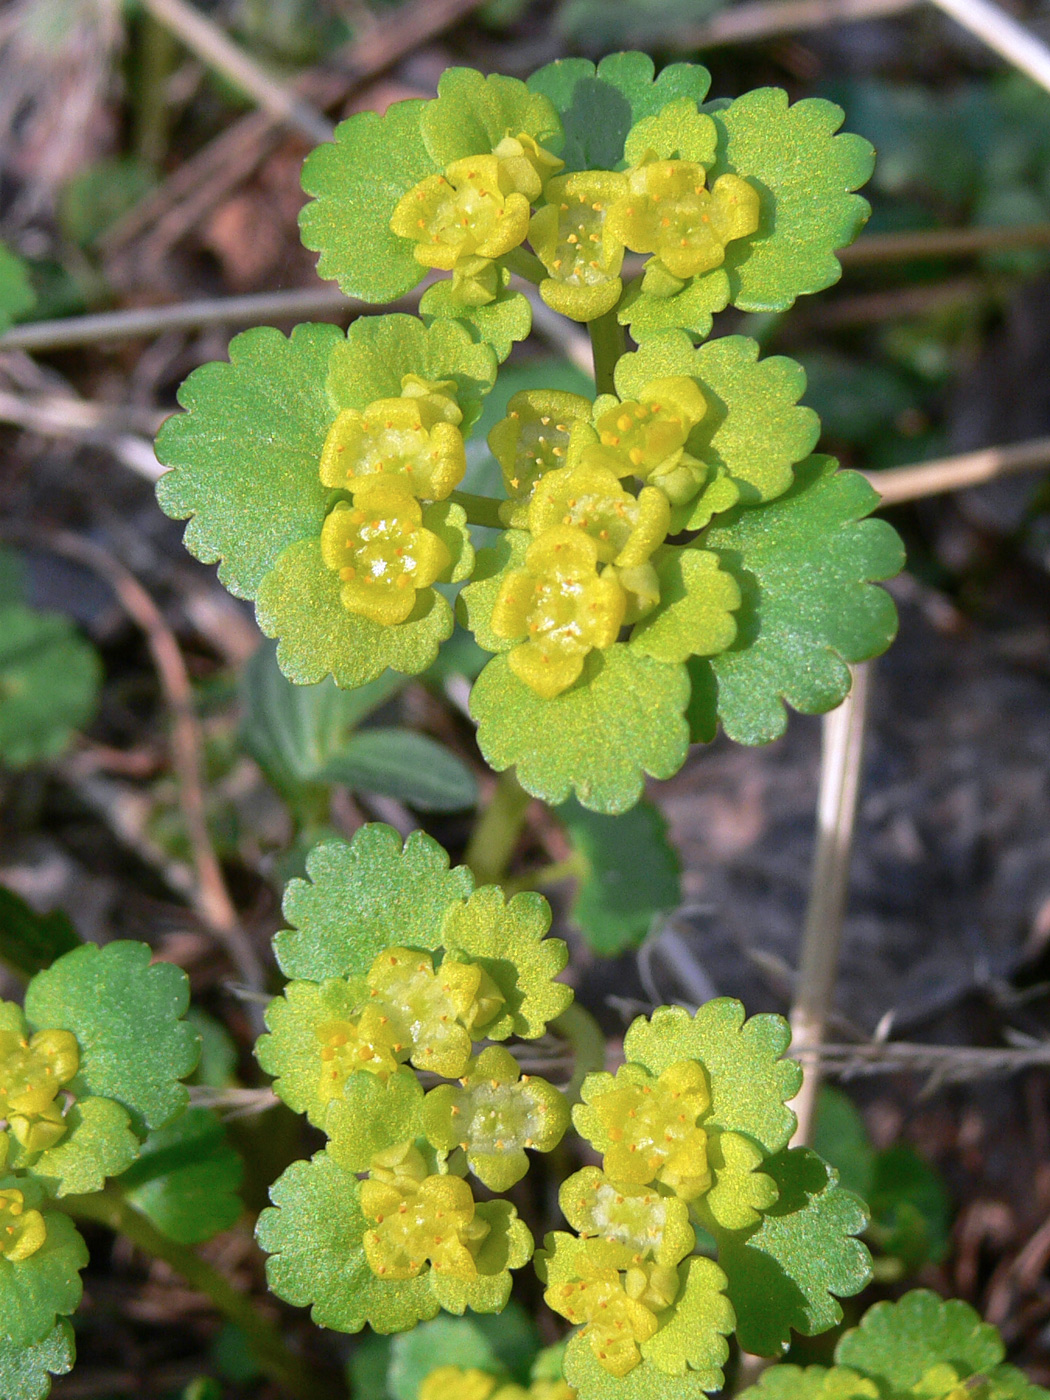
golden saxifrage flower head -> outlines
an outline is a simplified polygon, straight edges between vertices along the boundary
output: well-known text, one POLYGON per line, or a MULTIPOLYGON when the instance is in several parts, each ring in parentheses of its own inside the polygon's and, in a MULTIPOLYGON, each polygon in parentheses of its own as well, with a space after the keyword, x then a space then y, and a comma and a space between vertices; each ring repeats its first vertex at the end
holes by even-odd
POLYGON ((31 1257, 42 1247, 47 1237, 47 1229, 43 1216, 35 1209, 26 1209, 24 1194, 17 1187, 0 1188, 0 1256, 12 1263, 18 1263, 31 1257))
POLYGON ((672 376, 651 381, 640 393, 637 400, 629 400, 610 407, 599 415, 595 424, 600 444, 587 450, 586 459, 605 466, 620 478, 634 477, 659 487, 673 504, 689 500, 695 494, 706 473, 706 467, 686 451, 689 434, 703 419, 707 411, 706 401, 695 381, 684 376, 672 376))
POLYGON ((23 1021, 19 1029, 0 1029, 0 1117, 6 1119, 9 1132, 28 1153, 46 1150, 62 1138, 66 1130, 58 1093, 78 1074, 79 1052, 75 1037, 65 1030, 45 1030, 29 1035, 23 1021))
POLYGON ((608 219, 609 209, 627 189, 627 176, 612 172, 578 172, 550 180, 545 191, 547 202, 534 213, 529 228, 529 240, 547 271, 548 277, 540 286, 546 304, 578 321, 590 321, 614 308, 622 292, 621 271, 625 244, 613 231, 608 219))

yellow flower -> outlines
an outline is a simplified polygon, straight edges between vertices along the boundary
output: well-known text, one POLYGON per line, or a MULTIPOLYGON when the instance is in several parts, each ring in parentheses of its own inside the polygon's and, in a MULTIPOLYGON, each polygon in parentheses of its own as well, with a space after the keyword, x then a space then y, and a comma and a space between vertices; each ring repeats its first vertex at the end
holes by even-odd
POLYGON ((409 1170, 390 1180, 379 1179, 374 1175, 362 1183, 360 1190, 361 1212, 376 1225, 364 1234, 364 1249, 370 1267, 378 1277, 393 1280, 417 1277, 428 1261, 435 1272, 451 1278, 471 1280, 477 1277, 475 1255, 491 1227, 475 1216, 475 1204, 469 1185, 459 1177, 448 1175, 428 1175, 420 1153, 410 1150, 419 1161, 408 1161, 409 1170))
POLYGON ((695 381, 686 376, 670 376, 650 381, 634 400, 624 401, 600 414, 596 424, 600 444, 586 449, 582 460, 609 468, 620 478, 634 476, 660 488, 672 503, 682 503, 694 496, 707 475, 707 467, 685 449, 691 431, 703 420, 707 410, 706 401, 695 381))
POLYGON ((527 390, 516 393, 509 401, 507 416, 494 426, 487 439, 490 450, 499 463, 510 500, 501 504, 500 515, 507 526, 526 529, 528 504, 537 483, 544 474, 571 465, 578 459, 583 448, 598 441, 590 425, 591 403, 580 395, 556 390, 527 390))
POLYGON ((541 296, 551 308, 580 322, 595 319, 615 306, 623 290, 620 275, 625 247, 608 222, 608 211, 627 190, 627 177, 617 172, 577 172, 550 180, 545 191, 547 202, 533 214, 529 229, 529 240, 549 275, 540 285, 541 296))
POLYGON ((319 1093, 323 1103, 341 1097, 347 1080, 352 1073, 362 1070, 384 1077, 396 1072, 411 1051, 411 1044, 383 1007, 369 1005, 364 1008, 360 1016, 352 1020, 326 1022, 316 1027, 316 1035, 320 1045, 321 1072, 319 1093))
POLYGON ((0 1193, 0 1255, 9 1262, 16 1263, 28 1258, 39 1250, 46 1240, 47 1231, 43 1216, 35 1209, 26 1210, 23 1193, 16 1189, 2 1189, 0 1193))
POLYGON ((454 1365, 440 1366, 427 1375, 420 1386, 418 1400, 490 1400, 499 1383, 495 1376, 475 1368, 465 1369, 454 1365))
POLYGON ((528 527, 535 537, 558 525, 570 525, 585 532, 596 542, 599 561, 629 568, 646 563, 654 551, 665 539, 670 524, 670 507, 666 495, 654 487, 645 487, 637 498, 622 487, 616 474, 606 466, 582 464, 548 473, 537 484, 529 510, 528 527))
POLYGON ((61 1107, 56 1101, 59 1091, 75 1077, 79 1069, 79 1050, 74 1036, 65 1030, 43 1030, 29 1036, 23 1027, 22 1031, 0 1029, 0 1118, 6 1119, 10 1134, 29 1152, 43 1151, 52 1146, 63 1136, 66 1130, 61 1107))
POLYGON ((618 1072, 615 1087, 596 1096, 590 1104, 610 1145, 604 1157, 604 1170, 613 1181, 642 1185, 657 1180, 685 1200, 695 1199, 712 1185, 707 1156, 707 1135, 696 1119, 711 1106, 705 1071, 697 1061, 683 1060, 669 1067, 656 1080, 638 1065, 618 1072))
POLYGON ((565 690, 579 678, 586 655, 594 648, 607 648, 615 642, 624 617, 627 598, 613 575, 598 576, 599 552, 597 542, 581 530, 562 525, 548 531, 529 545, 524 569, 512 571, 504 580, 494 607, 491 625, 497 636, 510 640, 524 639, 509 654, 509 665, 516 676, 540 695, 550 699, 565 690))
POLYGON ((346 609, 383 625, 395 625, 406 621, 415 606, 417 592, 432 585, 451 565, 451 556, 445 542, 423 525, 422 506, 391 481, 371 480, 358 486, 353 503, 337 502, 322 526, 321 549, 325 564, 339 575, 341 601, 346 609))
MULTIPOLYGON (((415 242, 414 257, 424 266, 451 272, 461 258, 477 255, 493 260, 519 245, 528 233, 529 200, 510 185, 517 166, 513 164, 501 170, 501 157, 492 154, 467 157, 451 163, 442 174, 430 175, 407 192, 397 204, 389 225, 394 233, 415 242)), ((527 161, 523 150, 521 159, 527 161)))
MULTIPOLYGON (((640 1345, 656 1332, 658 1324, 656 1313, 646 1300, 649 1291, 646 1269, 638 1267, 626 1274, 595 1260, 590 1242, 582 1242, 573 1250, 571 1267, 559 1270, 543 1295, 547 1304, 574 1325, 580 1326, 596 1357, 603 1367, 619 1378, 627 1374, 641 1361, 640 1345)), ((653 1295, 654 1302, 663 1299, 669 1290, 667 1279, 662 1279, 663 1287, 653 1295)), ((667 1302, 659 1301, 659 1308, 667 1307, 674 1297, 672 1292, 667 1302)), ((672 1269, 667 1274, 678 1277, 672 1269)), ((550 1271, 554 1273, 554 1259, 550 1271)))
POLYGON ((450 381, 426 381, 409 374, 402 379, 402 396, 374 401, 363 410, 344 409, 330 428, 321 454, 320 479, 325 486, 355 491, 374 478, 393 481, 407 493, 425 500, 444 500, 462 479, 466 465, 464 441, 459 428, 463 416, 454 398, 455 385, 450 381))
POLYGON ((628 188, 608 212, 608 225, 613 235, 634 252, 654 254, 642 284, 642 291, 659 296, 671 295, 682 288, 686 280, 723 264, 727 243, 757 231, 759 219, 759 198, 756 190, 743 179, 729 173, 718 178, 710 190, 705 187, 705 167, 688 160, 650 160, 632 169, 627 176, 628 188))

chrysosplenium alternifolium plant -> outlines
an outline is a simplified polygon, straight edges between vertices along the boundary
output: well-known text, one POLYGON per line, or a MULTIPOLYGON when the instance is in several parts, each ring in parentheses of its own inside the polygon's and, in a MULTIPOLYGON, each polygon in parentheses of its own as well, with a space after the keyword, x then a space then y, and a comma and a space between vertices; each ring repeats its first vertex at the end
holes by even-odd
POLYGON ((81 1295, 80 1271, 89 1259, 83 1240, 63 1206, 71 1199, 102 1191, 107 1179, 123 1175, 135 1162, 148 1135, 184 1113, 188 1092, 179 1081, 193 1071, 198 1057, 198 1035, 181 1018, 189 1003, 186 974, 168 963, 150 964, 151 950, 142 943, 115 942, 102 947, 87 944, 64 955, 30 981, 23 1008, 0 1000, 0 1396, 29 1400, 48 1394, 50 1374, 64 1374, 73 1364, 73 1331, 66 1318, 77 1309, 81 1295))
MULTIPOLYGON (((545 937, 551 912, 540 895, 481 887, 419 831, 404 844, 391 828, 371 824, 347 843, 322 842, 308 859, 309 880, 291 883, 284 908, 292 926, 274 944, 289 983, 270 1007, 257 1054, 282 1099, 326 1134, 329 1142, 312 1160, 295 1162, 276 1183, 257 1227, 274 1293, 311 1310, 317 1324, 345 1331, 399 1332, 446 1312, 497 1313, 509 1300, 512 1275, 535 1255, 532 1235, 505 1194, 528 1172, 528 1152, 552 1152, 570 1125, 569 1098, 546 1080, 522 1073, 507 1043, 537 1038, 572 1002, 572 990, 554 979, 568 956, 563 942, 545 937)), ((571 1121, 603 1159, 564 1180, 559 1204, 571 1230, 549 1234, 534 1259, 550 1307, 579 1329, 567 1345, 564 1379, 584 1400, 684 1400, 720 1388, 731 1333, 753 1353, 779 1355, 792 1328, 811 1335, 841 1318, 837 1297, 855 1294, 870 1278, 870 1256, 855 1236, 867 1223, 864 1208, 815 1152, 787 1147, 796 1119, 786 1104, 801 1084, 799 1066, 781 1058, 790 1037, 783 1019, 765 1014, 746 1020, 739 1002, 720 998, 695 1013, 665 1006, 630 1026, 619 1071, 586 1076, 571 1121)))
POLYGON ((739 335, 705 340, 720 309, 781 310, 838 279, 836 252, 858 233, 868 209, 855 191, 871 173, 872 150, 859 136, 835 134, 843 115, 833 104, 767 89, 708 103, 706 70, 680 63, 655 76, 651 59, 637 53, 551 64, 526 82, 454 68, 442 76, 438 96, 352 117, 306 161, 302 237, 347 295, 387 303, 434 274, 415 315, 364 316, 344 333, 326 324, 250 331, 232 340, 229 361, 196 370, 158 441, 164 510, 190 521, 185 540, 257 614, 291 680, 360 686, 389 668, 411 675, 427 669, 454 628, 448 585, 461 585, 457 615, 491 657, 470 698, 483 756, 537 796, 617 814, 637 802, 645 774, 667 778, 681 766, 691 741, 710 740, 719 722, 739 742, 764 743, 784 729, 785 701, 808 713, 832 709, 849 691, 849 665, 885 650, 896 628, 891 599, 873 584, 901 568, 900 542, 887 524, 863 520, 878 500, 869 484, 812 452, 820 424, 804 406, 802 368, 739 335), (532 309, 511 274, 533 281, 549 308, 589 325, 596 351, 597 398, 542 387, 515 393, 487 440, 504 482, 500 500, 464 490, 467 439, 513 343, 529 335, 532 309), (474 552, 470 526, 497 528, 497 540, 474 552), (625 354, 625 327, 638 347, 625 354))

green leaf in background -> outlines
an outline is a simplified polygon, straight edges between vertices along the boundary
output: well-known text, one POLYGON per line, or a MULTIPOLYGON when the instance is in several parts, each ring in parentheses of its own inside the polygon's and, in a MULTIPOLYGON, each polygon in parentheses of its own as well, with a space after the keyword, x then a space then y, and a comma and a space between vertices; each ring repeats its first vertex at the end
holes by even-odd
POLYGON ((871 1143, 863 1118, 847 1094, 828 1085, 822 1085, 819 1092, 813 1142, 814 1150, 834 1167, 844 1188, 854 1192, 870 1203, 870 1194, 875 1172, 876 1153, 871 1143))
POLYGON ((64 1029, 73 1033, 80 1049, 80 1070, 70 1086, 75 1095, 94 1095, 115 1100, 130 1112, 135 1126, 159 1127, 185 1108, 188 1096, 181 1079, 192 1072, 198 1059, 197 1033, 181 1019, 188 1006, 189 988, 185 972, 168 962, 151 963, 152 952, 146 944, 118 940, 106 945, 86 944, 64 956, 32 980, 25 997, 25 1017, 34 1029, 64 1029))
POLYGON ((156 174, 149 164, 134 155, 96 161, 77 173, 62 189, 59 205, 59 217, 63 233, 73 242, 86 249, 97 242, 108 229, 157 186, 156 174))
POLYGON ((876 1155, 872 1182, 868 1199, 872 1214, 872 1238, 879 1248, 899 1259, 907 1271, 915 1271, 925 1262, 939 1263, 946 1255, 950 1240, 952 1204, 943 1181, 937 1172, 907 1143, 897 1143, 876 1155))
POLYGON ((778 1356, 786 1348, 792 1329, 806 1337, 827 1330, 841 1320, 842 1311, 837 1299, 856 1295, 871 1279, 871 1261, 866 1247, 854 1237, 867 1226, 867 1213, 861 1200, 838 1186, 836 1172, 807 1148, 786 1150, 763 1162, 763 1170, 772 1177, 779 1191, 779 1200, 764 1210, 760 1223, 750 1231, 731 1231, 712 1226, 718 1245, 718 1260, 729 1279, 729 1296, 737 1315, 737 1337, 742 1349, 764 1356, 778 1356))
POLYGON ((54 1328, 44 1340, 28 1346, 19 1346, 0 1340, 0 1394, 7 1400, 43 1400, 50 1393, 52 1377, 68 1374, 75 1361, 75 1346, 73 1328, 64 1318, 54 1328))
MULTIPOLYGON (((70 1218, 55 1209, 43 1211, 47 1234, 43 1244, 25 1259, 13 1263, 0 1254, 0 1349, 6 1344, 20 1348, 32 1347, 52 1334, 57 1318, 72 1314, 80 1304, 82 1293, 80 1272, 88 1262, 88 1252, 83 1240, 70 1218)), ((42 1188, 29 1177, 0 1177, 0 1189, 17 1189, 24 1195, 25 1209, 40 1209, 43 1204, 42 1188)))
POLYGON ((476 778, 463 761, 428 736, 404 729, 372 727, 350 737, 316 774, 322 781, 343 784, 353 789, 388 795, 422 811, 459 811, 476 806, 478 795, 476 778))
POLYGON ((929 1290, 914 1290, 895 1303, 880 1302, 867 1310, 860 1326, 846 1333, 836 1345, 835 1361, 882 1382, 894 1393, 905 1393, 920 1385, 927 1371, 937 1363, 951 1362, 961 1380, 968 1376, 994 1374, 1006 1351, 995 1327, 983 1322, 975 1311, 961 1300, 943 1300, 929 1290))
POLYGON ((504 1371, 489 1338, 473 1319, 440 1316, 394 1338, 391 1350, 387 1385, 395 1400, 418 1400, 420 1386, 431 1372, 442 1366, 457 1366, 463 1369, 476 1369, 499 1377, 504 1371))
POLYGON ((755 1385, 739 1393, 749 1400, 879 1400, 879 1391, 874 1382, 845 1367, 837 1366, 830 1368, 814 1365, 803 1367, 792 1364, 781 1364, 766 1368, 755 1385))
POLYGON ((79 946, 81 940, 68 916, 59 909, 40 915, 19 896, 5 887, 0 886, 0 961, 28 979, 48 966, 63 954, 79 946))
POLYGON ((333 142, 319 145, 303 163, 302 189, 313 198, 300 213, 300 228, 304 246, 320 253, 318 276, 336 280, 344 294, 375 303, 388 302, 404 294, 423 279, 426 270, 413 256, 413 245, 390 229, 391 216, 401 196, 422 179, 440 169, 424 145, 419 121, 426 102, 413 99, 393 104, 383 116, 370 111, 357 114, 338 125, 333 142))
POLYGON ((588 653, 579 682, 549 701, 538 695, 511 673, 505 654, 493 658, 477 680, 471 694, 471 712, 478 724, 477 742, 488 763, 498 772, 515 765, 517 779, 527 791, 556 806, 574 793, 584 806, 613 816, 632 808, 642 793, 645 773, 664 779, 680 769, 688 750, 688 728, 682 716, 690 693, 685 668, 656 662, 619 643, 607 650, 588 653))
POLYGON ((536 72, 528 80, 528 88, 549 97, 562 119, 565 138, 561 155, 567 171, 591 169, 613 170, 623 167, 625 141, 632 126, 644 117, 657 114, 669 101, 686 96, 698 104, 704 100, 710 85, 710 74, 701 66, 684 63, 672 64, 655 77, 655 65, 647 53, 613 53, 596 65, 582 58, 559 59, 536 72))
POLYGON ((410 928, 414 947, 430 950, 440 946, 442 923, 449 906, 467 897, 473 889, 473 877, 464 866, 449 869, 449 856, 437 842, 418 830, 403 843, 396 830, 379 823, 362 826, 351 843, 330 840, 317 845, 307 859, 308 880, 293 880, 286 891, 283 911, 292 928, 278 933, 273 943, 279 966, 287 977, 319 981, 332 977, 366 976, 377 956, 387 947, 399 945, 410 928))
POLYGON ((0 243, 0 333, 8 329, 13 322, 32 309, 36 301, 36 296, 30 283, 26 264, 5 246, 0 243))
POLYGON ((739 634, 730 648, 708 662, 717 683, 717 713, 729 737, 743 744, 767 743, 783 732, 787 722, 785 702, 803 713, 822 713, 838 705, 850 690, 851 677, 848 665, 880 655, 896 634, 896 610, 889 594, 871 583, 892 577, 904 566, 903 549, 897 533, 883 520, 863 520, 877 505, 878 495, 858 473, 837 472, 834 459, 816 456, 797 466, 794 485, 776 500, 751 508, 737 507, 713 523, 702 538, 705 546, 721 555, 724 566, 739 582, 744 601, 735 615, 739 634))
POLYGON ((787 310, 799 295, 821 291, 838 280, 842 270, 834 252, 854 241, 870 213, 868 202, 854 192, 871 177, 875 152, 864 138, 850 133, 835 135, 845 116, 841 108, 821 98, 808 98, 789 106, 786 92, 773 87, 749 91, 712 114, 720 130, 718 159, 707 175, 712 182, 727 172, 743 176, 760 192, 760 227, 754 235, 727 245, 725 267, 729 275, 732 304, 745 311, 787 310))
POLYGON ((293 685, 281 672, 276 659, 276 647, 264 641, 244 668, 242 690, 244 713, 239 738, 277 790, 284 796, 293 795, 300 786, 314 782, 320 769, 341 751, 354 729, 366 717, 393 697, 407 683, 404 676, 387 670, 370 683, 353 690, 340 689, 330 678, 313 685, 293 685))
POLYGON ((101 675, 101 663, 93 647, 81 637, 69 620, 61 614, 44 612, 14 602, 0 608, 0 763, 17 769, 59 756, 70 745, 75 731, 87 725, 96 711, 101 675))
POLYGON ((388 1384, 388 1371, 393 1341, 390 1337, 367 1333, 356 1342, 348 1364, 348 1372, 352 1395, 363 1400, 393 1400, 388 1384))
POLYGON ((212 363, 196 368, 180 388, 177 400, 185 411, 169 417, 157 437, 157 459, 172 469, 158 483, 157 494, 162 510, 174 519, 190 519, 183 542, 190 553, 207 564, 219 562, 219 579, 235 596, 252 599, 288 543, 319 537, 328 493, 319 478, 319 465, 326 434, 337 412, 328 398, 326 383, 332 348, 345 339, 337 326, 297 325, 290 338, 271 328, 256 328, 234 337, 229 346, 229 363, 212 363))
POLYGON ((668 838, 666 821, 658 809, 643 797, 633 809, 617 818, 594 813, 573 800, 558 807, 556 815, 567 831, 581 868, 570 914, 592 948, 602 956, 614 956, 642 944, 658 914, 681 903, 680 861, 668 838))
POLYGON ((229 1143, 224 1128, 215 1114, 205 1108, 190 1108, 171 1123, 152 1132, 143 1143, 139 1158, 122 1177, 121 1185, 130 1203, 145 1214, 165 1236, 182 1244, 198 1244, 233 1226, 244 1208, 238 1193, 245 1168, 239 1155, 229 1143))

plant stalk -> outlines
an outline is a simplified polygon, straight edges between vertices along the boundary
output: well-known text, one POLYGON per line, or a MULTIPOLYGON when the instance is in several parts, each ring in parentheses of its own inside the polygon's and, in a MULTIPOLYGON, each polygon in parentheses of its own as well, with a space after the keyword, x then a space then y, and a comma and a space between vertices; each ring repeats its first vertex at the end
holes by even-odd
POLYGON ((626 341, 624 329, 617 320, 616 312, 614 308, 600 317, 588 323, 593 355, 595 383, 599 394, 615 393, 614 373, 617 362, 625 351, 626 341))
POLYGON ((501 261, 507 268, 511 272, 538 286, 548 275, 546 269, 540 259, 519 245, 502 256, 501 261))
POLYGON ((226 1278, 192 1249, 168 1239, 111 1184, 98 1193, 60 1199, 55 1204, 74 1219, 97 1222, 128 1238, 141 1252, 165 1262, 193 1288, 209 1297, 218 1311, 243 1332, 262 1371, 297 1400, 331 1400, 339 1393, 333 1377, 317 1372, 306 1360, 295 1355, 287 1346, 276 1327, 265 1318, 245 1295, 236 1290, 226 1278))
MULTIPOLYGON (((862 761, 869 686, 869 666, 856 667, 851 691, 842 705, 824 718, 822 756, 817 816, 817 840, 794 1001, 790 1016, 793 1049, 811 1052, 822 1044, 836 983, 862 761)), ((791 1105, 799 1119, 792 1145, 811 1145, 814 1130, 816 1103, 821 1080, 820 1060, 807 1058, 803 1086, 791 1105)))
POLYGON ((455 490, 450 493, 449 499, 463 508, 466 514, 468 522, 473 525, 499 529, 505 528, 498 514, 499 501, 479 494, 455 490))
POLYGON ((606 1040, 604 1033, 593 1016, 578 1002, 573 1002, 564 1012, 551 1023, 550 1029, 557 1035, 568 1041, 572 1048, 574 1064, 573 1075, 564 1092, 571 1105, 579 1102, 581 1087, 588 1074, 602 1071, 605 1066, 606 1040))
POLYGON ((493 797, 477 821, 467 847, 464 859, 480 884, 500 883, 513 855, 532 797, 519 785, 512 769, 508 769, 498 776, 493 797))

